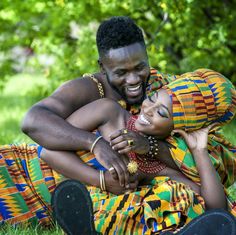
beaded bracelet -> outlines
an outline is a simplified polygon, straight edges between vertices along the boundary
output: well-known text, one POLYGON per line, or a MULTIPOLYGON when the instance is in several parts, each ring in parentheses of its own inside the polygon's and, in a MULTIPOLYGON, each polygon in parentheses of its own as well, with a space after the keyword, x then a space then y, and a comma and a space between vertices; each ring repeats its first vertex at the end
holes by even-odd
POLYGON ((156 158, 158 157, 158 153, 159 147, 158 140, 153 136, 148 136, 147 139, 148 139, 150 148, 148 154, 147 152, 146 156, 152 158, 156 158))

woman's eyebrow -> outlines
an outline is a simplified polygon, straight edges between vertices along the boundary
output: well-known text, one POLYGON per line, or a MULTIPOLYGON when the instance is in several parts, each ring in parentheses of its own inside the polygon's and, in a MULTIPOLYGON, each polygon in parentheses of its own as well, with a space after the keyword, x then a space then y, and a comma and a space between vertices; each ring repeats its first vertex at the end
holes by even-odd
POLYGON ((147 96, 148 100, 153 103, 154 103, 154 102, 151 97, 152 96, 147 96))

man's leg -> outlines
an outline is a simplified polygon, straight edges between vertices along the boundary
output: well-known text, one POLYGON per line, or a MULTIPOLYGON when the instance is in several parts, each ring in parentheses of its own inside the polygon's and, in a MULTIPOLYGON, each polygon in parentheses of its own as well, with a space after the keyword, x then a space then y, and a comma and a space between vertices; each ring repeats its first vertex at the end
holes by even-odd
POLYGON ((95 230, 94 223, 92 202, 89 194, 85 186, 78 181, 74 180, 67 180, 58 185, 53 193, 52 198, 52 203, 53 213, 55 218, 57 222, 68 235, 86 234, 87 235, 95 235, 97 234, 95 230))

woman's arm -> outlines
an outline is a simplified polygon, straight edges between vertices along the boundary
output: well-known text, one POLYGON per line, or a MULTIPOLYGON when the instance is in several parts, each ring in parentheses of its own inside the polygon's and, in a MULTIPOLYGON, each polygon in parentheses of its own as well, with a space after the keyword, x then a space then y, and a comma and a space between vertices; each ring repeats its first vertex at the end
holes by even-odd
MULTIPOLYGON (((54 165, 53 169, 62 174, 66 177, 77 180, 87 185, 94 186, 100 188, 99 171, 93 168, 82 161, 74 152, 64 151, 54 151, 48 150, 44 148, 41 153, 41 157, 43 158, 52 156, 49 158, 56 162, 51 161, 48 165, 54 165)), ((121 187, 118 180, 114 180, 109 171, 105 171, 105 183, 107 191, 117 195, 122 194, 127 190, 125 187, 121 187)), ((134 177, 130 179, 129 185, 131 190, 136 188, 138 183, 134 177)))
POLYGON ((208 155, 208 150, 206 149, 196 149, 191 151, 195 160, 201 181, 200 193, 204 199, 206 204, 207 209, 218 208, 222 208, 226 209, 226 199, 223 186, 210 159, 208 155))
POLYGON ((207 148, 208 136, 209 130, 215 126, 216 126, 216 123, 205 128, 189 133, 187 133, 182 130, 175 130, 172 132, 182 135, 186 142, 193 156, 196 163, 200 178, 201 182, 200 193, 204 199, 206 204, 207 209, 216 208, 226 208, 226 199, 223 186, 209 157, 207 148))
MULTIPOLYGON (((100 99, 89 104, 83 107, 76 111, 70 116, 67 119, 67 121, 76 127, 82 129, 86 131, 91 131, 98 128, 103 130, 109 128, 109 124, 112 122, 117 124, 119 117, 117 114, 121 112, 118 108, 119 106, 115 102, 108 99, 100 99)), ((78 157, 75 153, 71 152, 61 151, 50 151, 45 149, 41 156, 44 161, 48 163, 51 167, 67 177, 80 180, 85 183, 89 183, 94 182, 93 179, 98 179, 95 173, 91 170, 91 178, 90 174, 86 174, 83 172, 90 172, 86 170, 82 170, 81 165, 86 165, 87 164, 79 162, 78 157), (85 182, 87 178, 88 182, 85 182)), ((121 186, 129 184, 129 175, 127 169, 127 163, 120 157, 118 153, 111 149, 108 143, 104 139, 100 139, 95 146, 94 151, 96 158, 104 167, 108 169, 112 167, 115 169, 112 173, 114 180, 118 179, 121 186), (100 156, 107 156, 101 159, 100 156), (109 155, 107 149, 109 148, 109 155)), ((94 134, 94 140, 96 137, 94 134)))

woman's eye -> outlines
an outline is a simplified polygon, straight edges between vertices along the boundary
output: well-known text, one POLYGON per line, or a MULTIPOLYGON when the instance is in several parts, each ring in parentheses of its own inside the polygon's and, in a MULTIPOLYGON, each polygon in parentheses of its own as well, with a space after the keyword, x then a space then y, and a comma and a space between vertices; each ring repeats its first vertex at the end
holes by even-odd
POLYGON ((168 118, 168 115, 161 109, 157 111, 158 113, 161 117, 168 118))

